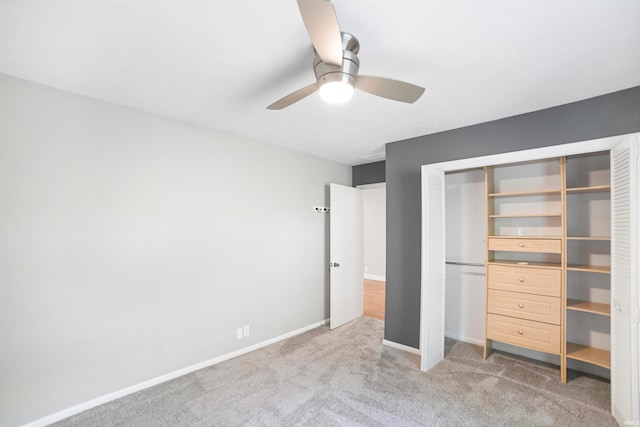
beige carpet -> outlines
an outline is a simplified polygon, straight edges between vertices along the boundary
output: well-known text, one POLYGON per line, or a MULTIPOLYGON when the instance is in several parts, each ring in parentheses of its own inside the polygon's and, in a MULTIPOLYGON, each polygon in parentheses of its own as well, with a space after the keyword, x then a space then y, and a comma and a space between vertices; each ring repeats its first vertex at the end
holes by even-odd
POLYGON ((495 352, 485 362, 478 346, 447 340, 447 358, 428 373, 420 372, 418 356, 382 345, 383 321, 361 318, 334 331, 321 327, 301 335, 95 408, 60 422, 58 426, 528 426, 616 426, 610 412, 609 382, 572 372, 569 384, 560 384, 558 368, 495 352))

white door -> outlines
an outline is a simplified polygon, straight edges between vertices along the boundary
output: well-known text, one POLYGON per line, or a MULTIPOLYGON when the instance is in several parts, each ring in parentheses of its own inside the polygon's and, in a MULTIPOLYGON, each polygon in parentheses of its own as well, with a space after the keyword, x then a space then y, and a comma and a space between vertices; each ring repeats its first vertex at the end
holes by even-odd
POLYGON ((364 250, 363 243, 363 203, 361 190, 336 184, 330 184, 330 328, 333 329, 359 317, 363 315, 364 250))
POLYGON ((421 301, 422 308, 421 313, 427 313, 421 316, 421 338, 420 342, 421 358, 421 370, 426 371, 444 359, 444 303, 445 267, 445 205, 444 201, 445 183, 444 171, 437 168, 423 167, 422 180, 423 191, 422 206, 422 213, 424 220, 424 227, 422 231, 422 253, 423 261, 421 301))
POLYGON ((611 321, 611 384, 612 412, 620 425, 630 424, 637 425, 640 421, 639 367, 638 352, 638 255, 638 243, 640 236, 638 225, 638 201, 640 194, 638 159, 638 142, 635 138, 624 142, 611 150, 611 163, 612 185, 611 193, 612 225, 612 267, 611 276, 612 298, 611 321))

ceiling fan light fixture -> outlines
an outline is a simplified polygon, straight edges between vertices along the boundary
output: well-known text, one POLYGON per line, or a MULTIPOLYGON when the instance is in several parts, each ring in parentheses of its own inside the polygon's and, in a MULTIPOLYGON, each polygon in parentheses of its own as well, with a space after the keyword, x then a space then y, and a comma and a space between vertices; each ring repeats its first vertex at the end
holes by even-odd
POLYGON ((320 97, 326 102, 332 104, 340 104, 346 102, 352 98, 354 91, 354 87, 350 83, 343 81, 331 81, 322 85, 319 90, 320 97))
MULTIPOLYGON (((319 92, 321 99, 330 104, 338 104, 346 102, 352 98, 355 90, 355 80, 354 76, 346 72, 340 70, 327 72, 318 77, 319 92)), ((321 71, 322 68, 316 67, 316 71, 321 71)))
POLYGON ((268 106, 268 110, 279 110, 287 107, 299 101, 313 93, 319 91, 321 99, 328 103, 335 104, 344 103, 351 99, 356 88, 376 96, 407 103, 414 103, 424 93, 424 88, 405 82, 381 77, 369 76, 363 76, 358 74, 360 62, 357 55, 359 51, 359 42, 352 34, 340 31, 334 7, 330 0, 297 0, 301 15, 312 42, 315 55, 313 66, 316 82, 295 91, 268 106))

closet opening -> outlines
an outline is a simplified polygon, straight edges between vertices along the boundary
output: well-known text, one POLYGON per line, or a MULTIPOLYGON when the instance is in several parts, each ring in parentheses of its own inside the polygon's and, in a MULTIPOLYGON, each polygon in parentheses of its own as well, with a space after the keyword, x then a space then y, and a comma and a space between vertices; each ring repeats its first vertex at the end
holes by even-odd
MULTIPOLYGON (((528 150, 426 165, 422 166, 422 268, 420 345, 422 370, 428 370, 443 360, 445 351, 446 311, 445 289, 449 284, 446 245, 448 241, 445 216, 446 173, 481 168, 485 169, 487 206, 484 216, 487 222, 486 252, 487 276, 499 275, 486 282, 498 285, 487 289, 485 355, 490 353, 493 341, 540 351, 573 362, 585 362, 594 367, 611 368, 612 411, 617 420, 636 419, 640 413, 638 356, 640 339, 637 317, 640 295, 638 291, 638 251, 640 236, 638 229, 638 202, 640 195, 639 147, 640 134, 631 134, 528 150), (560 188, 542 185, 532 189, 510 189, 495 181, 496 170, 519 164, 542 162, 558 159, 560 167, 560 188), (601 361, 600 353, 609 355, 609 350, 597 348, 599 337, 591 333, 574 333, 574 326, 589 327, 585 322, 572 322, 571 317, 590 315, 606 320, 610 311, 610 363, 601 361), (563 276, 584 273, 612 276, 609 282, 600 280, 592 287, 596 290, 610 284, 610 306, 608 311, 603 309, 598 292, 585 291, 584 282, 563 276), (611 185, 599 182, 600 167, 595 164, 594 173, 585 173, 584 161, 606 164, 598 152, 610 154, 611 185), (559 299, 562 319, 544 317, 550 312, 524 313, 521 309, 534 305, 553 307, 551 299, 559 299), (503 292, 519 292, 517 309, 502 306, 504 298, 495 294, 492 308, 488 290, 503 292), (561 210, 540 211, 536 203, 526 207, 521 202, 533 197, 551 198, 541 205, 552 208, 558 205, 561 210), (565 171, 566 161, 579 164, 575 169, 586 183, 574 182, 570 171, 565 171), (610 192, 610 209, 601 206, 601 193, 610 192), (610 224, 610 235, 601 235, 600 227, 605 223, 610 224), (498 199, 514 199, 516 203, 503 205, 498 199), (586 224, 575 220, 587 212, 586 224), (582 288, 570 290, 572 281, 582 288), (610 212, 610 221, 602 216, 605 211, 610 212), (510 274, 518 284, 507 281, 510 274), (528 328, 539 333, 530 336, 528 328), (557 294, 558 282, 562 291, 557 294), (586 344, 572 341, 590 341, 586 344), (598 222, 592 227, 591 219, 598 222)), ((594 327, 596 334, 607 335, 606 328, 594 327)), ((517 174, 513 177, 514 183, 527 174, 517 174)), ((567 371, 563 360, 560 372, 567 371)))

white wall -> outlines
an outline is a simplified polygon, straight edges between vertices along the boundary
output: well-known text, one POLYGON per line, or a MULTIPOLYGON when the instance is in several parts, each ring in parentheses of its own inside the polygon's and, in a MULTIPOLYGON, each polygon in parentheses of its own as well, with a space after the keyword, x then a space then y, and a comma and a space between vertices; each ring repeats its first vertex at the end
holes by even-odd
POLYGON ((313 212, 312 205, 328 206, 327 183, 351 184, 351 168, 340 164, 56 90, 0 74, 0 409, 0 425, 11 426, 25 423, 103 395, 318 322, 328 317, 327 216, 313 212), (235 328, 250 323, 251 336, 236 341, 235 328))
MULTIPOLYGON (((484 264, 486 249, 485 239, 486 235, 486 203, 484 173, 482 169, 465 171, 445 174, 445 239, 446 261, 484 264)), ((485 323, 486 273, 484 267, 454 265, 446 264, 445 307, 445 336, 464 341, 482 345, 485 334, 485 323)))
POLYGON ((365 270, 364 277, 375 280, 385 280, 386 272, 386 189, 384 183, 361 186, 359 188, 363 189, 364 245, 364 260, 365 270))

